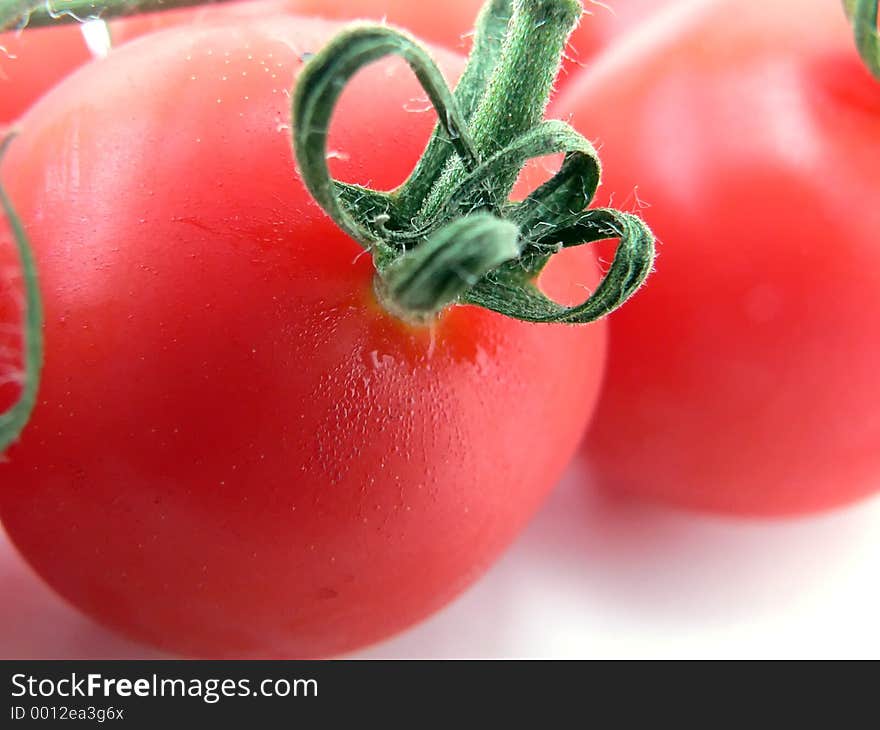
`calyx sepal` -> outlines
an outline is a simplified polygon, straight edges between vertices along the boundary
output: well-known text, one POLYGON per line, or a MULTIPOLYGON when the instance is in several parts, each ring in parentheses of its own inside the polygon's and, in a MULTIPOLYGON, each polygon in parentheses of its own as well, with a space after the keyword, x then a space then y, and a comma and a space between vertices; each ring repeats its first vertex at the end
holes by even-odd
POLYGON ((376 292, 388 311, 410 321, 425 321, 453 303, 468 303, 528 322, 586 323, 601 318, 623 304, 642 284, 654 265, 654 236, 638 216, 611 209, 588 209, 600 181, 601 166, 594 147, 565 122, 542 119, 566 40, 583 10, 577 0, 489 0, 478 18, 473 51, 454 93, 426 49, 408 34, 386 26, 355 24, 346 29, 306 63, 293 94, 293 146, 301 176, 316 201, 343 230, 373 255, 377 273, 376 292), (333 180, 327 164, 327 136, 334 108, 347 82, 361 68, 391 54, 407 61, 438 114, 438 123, 422 157, 411 176, 395 191, 385 192, 333 180), (574 307, 560 305, 544 295, 534 282, 548 260, 563 248, 607 239, 620 240, 609 271, 587 301, 574 307), (559 153, 565 156, 558 172, 519 203, 510 200, 511 189, 530 159, 559 153))

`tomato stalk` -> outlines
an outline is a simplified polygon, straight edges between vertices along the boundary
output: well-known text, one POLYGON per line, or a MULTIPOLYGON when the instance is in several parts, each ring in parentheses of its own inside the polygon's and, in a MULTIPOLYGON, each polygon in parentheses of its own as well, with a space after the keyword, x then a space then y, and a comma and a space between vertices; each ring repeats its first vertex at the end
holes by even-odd
POLYGON ((847 14, 853 26, 856 46, 863 61, 873 75, 880 81, 880 36, 878 36, 878 0, 844 0, 844 6, 847 14))
POLYGON ((6 30, 15 27, 38 27, 63 23, 79 22, 93 18, 106 19, 200 5, 225 3, 231 0, 105 0, 98 2, 90 0, 0 0, 0 29, 6 30))
POLYGON ((452 303, 474 304, 524 321, 590 323, 616 309, 639 288, 652 268, 655 239, 640 218, 614 209, 588 209, 600 180, 600 163, 593 146, 581 135, 562 121, 541 121, 567 40, 583 10, 578 0, 489 0, 478 17, 473 51, 455 92, 451 91, 427 50, 409 35, 389 27, 357 24, 341 33, 305 65, 293 94, 293 145, 300 173, 312 196, 342 229, 372 253, 377 271, 376 292, 388 311, 411 322, 427 322, 452 303), (359 69, 388 55, 398 55, 409 64, 438 114, 438 123, 424 154, 409 179, 395 191, 385 192, 333 180, 327 164, 327 136, 334 108, 347 82, 359 69), (570 308, 548 299, 534 283, 549 258, 563 248, 611 238, 620 240, 614 260, 599 286, 584 303, 570 308), (510 193, 522 168, 532 158, 564 152, 561 170, 519 203, 510 200, 510 193))
MULTIPOLYGON (((22 223, 16 214, 2 184, 0 184, 0 206, 8 220, 18 249, 25 283, 25 305, 23 329, 24 379, 22 392, 16 404, 0 415, 0 454, 17 438, 28 421, 35 405, 41 370, 43 363, 42 308, 35 263, 22 223)), ((8 145, 14 135, 8 134, 0 143, 0 159, 2 159, 8 145)))

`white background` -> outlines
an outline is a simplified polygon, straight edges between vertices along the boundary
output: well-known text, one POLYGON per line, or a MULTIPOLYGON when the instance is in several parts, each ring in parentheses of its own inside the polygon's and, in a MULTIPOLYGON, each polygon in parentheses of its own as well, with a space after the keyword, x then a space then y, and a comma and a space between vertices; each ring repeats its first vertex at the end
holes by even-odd
MULTIPOLYGON (((790 521, 758 522, 689 515, 599 495, 583 485, 589 481, 584 465, 575 464, 525 533, 485 577, 447 609, 400 636, 356 655, 369 658, 546 657, 571 658, 675 657, 880 658, 880 498, 827 515, 790 521)), ((62 603, 28 571, 0 532, 0 658, 151 658, 159 655, 111 635, 62 603)))

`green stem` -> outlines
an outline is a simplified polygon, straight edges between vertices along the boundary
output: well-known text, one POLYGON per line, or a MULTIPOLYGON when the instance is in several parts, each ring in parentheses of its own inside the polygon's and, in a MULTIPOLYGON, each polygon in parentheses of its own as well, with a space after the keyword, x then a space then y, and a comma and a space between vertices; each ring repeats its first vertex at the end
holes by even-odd
POLYGON ((95 17, 106 19, 200 5, 222 3, 232 0, 103 0, 99 2, 91 0, 15 0, 0 0, 0 31, 18 27, 37 27, 76 22, 95 17))
MULTIPOLYGON (((17 246, 24 277, 25 291, 25 308, 23 338, 24 384, 19 400, 13 407, 0 415, 0 454, 17 438, 28 421, 35 406, 40 376, 43 364, 42 309, 35 263, 22 223, 16 214, 4 188, 0 184, 0 206, 8 220, 17 246)), ((9 134, 0 143, 0 160, 14 135, 9 134)))
POLYGON ((517 3, 503 47, 500 60, 491 78, 488 89, 474 116, 473 123, 474 145, 479 156, 486 157, 502 149, 542 120, 561 61, 566 42, 583 12, 579 0, 540 0, 517 3))
MULTIPOLYGON (((455 99, 465 121, 470 123, 485 93, 502 51, 513 9, 513 0, 492 0, 483 6, 477 18, 472 50, 465 69, 454 92, 455 99)), ((411 221, 422 207, 429 192, 433 188, 453 154, 447 138, 435 132, 419 162, 408 180, 394 192, 395 208, 401 221, 411 221)))
POLYGON ((638 217, 612 210, 586 211, 599 182, 599 161, 590 143, 564 122, 541 122, 567 37, 582 12, 577 0, 489 0, 479 17, 474 49, 456 92, 451 92, 425 49, 407 35, 386 27, 357 25, 344 31, 310 60, 302 70, 293 97, 293 143, 299 171, 309 191, 337 225, 373 254, 377 274, 376 293, 389 312, 410 322, 426 322, 452 303, 471 303, 525 321, 585 323, 610 313, 637 290, 653 267, 654 237, 638 217), (335 106, 348 80, 362 67, 390 54, 407 60, 437 111, 439 123, 420 163, 405 184, 391 194, 332 180, 326 160, 328 131, 335 106), (596 291, 582 304, 571 308, 551 301, 535 286, 535 279, 549 258, 564 247, 611 238, 621 240, 612 265, 596 291), (532 158, 562 152, 565 156, 559 172, 520 203, 510 202, 509 193, 524 165, 532 158))
POLYGON ((853 26, 856 46, 863 61, 875 78, 880 79, 880 36, 878 36, 878 0, 844 0, 844 8, 853 26))
MULTIPOLYGON (((475 150, 483 158, 504 148, 533 127, 542 119, 561 61, 566 41, 583 12, 579 0, 532 0, 527 2, 516 2, 498 62, 471 123, 475 150)), ((452 160, 426 202, 420 216, 429 218, 460 181, 463 173, 461 160, 452 160)), ((486 182, 500 201, 506 200, 520 170, 511 168, 500 173, 497 179, 486 182)))

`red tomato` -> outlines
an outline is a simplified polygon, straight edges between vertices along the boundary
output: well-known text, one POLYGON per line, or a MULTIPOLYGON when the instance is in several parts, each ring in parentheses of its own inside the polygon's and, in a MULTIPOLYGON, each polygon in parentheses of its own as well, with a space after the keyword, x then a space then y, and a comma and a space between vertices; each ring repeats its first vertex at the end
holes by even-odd
MULTIPOLYGON (((24 119, 0 172, 34 244, 45 300, 46 367, 34 419, 0 466, 0 515, 12 539, 37 571, 68 600, 107 624, 169 651, 208 656, 313 656, 339 653, 385 637, 440 607, 481 573, 535 510, 576 448, 596 400, 604 354, 605 328, 524 324, 471 306, 451 309, 430 329, 408 327, 385 313, 374 300, 371 260, 314 203, 293 170, 288 96, 304 50, 320 48, 339 26, 321 21, 277 17, 262 22, 160 32, 85 68, 52 90, 24 119)), ((433 116, 406 111, 422 93, 403 62, 372 67, 345 93, 331 136, 336 175, 390 188, 408 174, 430 131, 433 116)), ((598 280, 593 254, 579 248, 552 263, 541 282, 552 294, 573 304, 598 280)), ((454 73, 461 68, 460 58, 445 53, 441 62, 454 73)))
MULTIPOLYGON (((389 22, 411 30, 425 40, 449 47, 464 48, 463 38, 472 28, 482 0, 451 0, 445 3, 441 12, 408 0, 255 0, 255 1, 191 7, 118 19, 110 23, 112 42, 117 46, 148 33, 182 24, 205 25, 234 18, 240 20, 279 14, 296 14, 334 19, 372 18, 378 20, 385 17, 389 22)), ((0 123, 13 121, 54 84, 91 57, 79 27, 71 24, 58 27, 29 30, 21 32, 0 34, 0 58, 0 123)))
MULTIPOLYGON (((245 18, 287 13, 341 20, 358 18, 385 19, 390 23, 407 29, 425 41, 464 51, 469 45, 468 39, 483 0, 446 0, 441 9, 411 0, 255 0, 257 1, 187 8, 115 20, 110 24, 113 43, 118 45, 147 33, 184 23, 208 23, 229 18, 245 18)), ((44 92, 73 69, 85 62, 90 56, 79 28, 67 25, 62 27, 27 31, 19 34, 0 34, 0 46, 8 50, 7 57, 0 51, 0 123, 13 121, 44 92)), ((565 82, 572 73, 622 29, 633 24, 650 10, 672 0, 620 0, 613 8, 589 1, 581 23, 571 38, 569 56, 559 83, 565 82)))
POLYGON ((577 77, 582 69, 589 68, 596 54, 627 31, 639 25, 661 8, 679 0, 581 0, 584 7, 584 13, 578 26, 572 34, 569 40, 566 57, 558 84, 560 88, 565 87, 573 79, 577 77))
POLYGON ((880 489, 880 376, 880 245, 880 182, 880 85, 861 64, 839 2, 732 0, 680 6, 619 44, 562 96, 553 114, 568 117, 598 144, 606 173, 602 197, 626 209, 639 207, 661 242, 655 274, 630 304, 612 317, 608 380, 587 448, 601 485, 686 507, 760 515, 806 512, 842 504, 880 489))
POLYGON ((16 119, 38 98, 68 73, 86 62, 91 56, 80 29, 75 26, 65 26, 34 29, 0 34, 0 129, 16 119))

